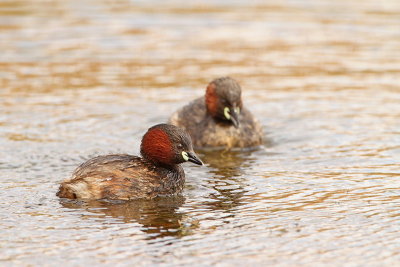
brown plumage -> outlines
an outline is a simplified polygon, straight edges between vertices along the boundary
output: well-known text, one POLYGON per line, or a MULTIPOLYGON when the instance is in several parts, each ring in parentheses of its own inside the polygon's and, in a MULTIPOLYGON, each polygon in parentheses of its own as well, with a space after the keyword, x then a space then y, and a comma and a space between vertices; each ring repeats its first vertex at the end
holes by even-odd
POLYGON ((212 81, 207 87, 205 96, 197 99, 180 109, 171 116, 169 123, 185 129, 191 136, 193 144, 196 148, 215 147, 231 148, 236 147, 240 148, 257 146, 262 143, 263 131, 261 125, 253 116, 250 111, 243 106, 241 95, 241 87, 236 81, 229 77, 224 77, 212 81))
POLYGON ((143 137, 141 145, 141 151, 142 157, 123 154, 100 156, 91 159, 80 165, 73 173, 71 178, 67 179, 61 183, 57 196, 64 198, 77 199, 121 199, 125 200, 143 198, 151 199, 158 196, 176 194, 182 191, 185 179, 184 169, 178 164, 189 161, 202 166, 202 162, 197 157, 193 151, 191 140, 189 135, 184 131, 172 125, 164 124, 160 124, 150 128, 143 137))

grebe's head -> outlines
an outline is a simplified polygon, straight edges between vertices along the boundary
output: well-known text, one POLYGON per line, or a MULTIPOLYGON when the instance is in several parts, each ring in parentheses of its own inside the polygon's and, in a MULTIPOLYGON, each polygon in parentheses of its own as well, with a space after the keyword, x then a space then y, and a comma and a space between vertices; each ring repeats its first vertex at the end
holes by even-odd
POLYGON ((142 139, 140 152, 143 157, 148 160, 160 165, 169 166, 182 163, 189 161, 199 165, 203 165, 202 161, 196 155, 193 150, 191 138, 185 131, 175 126, 167 124, 158 124, 148 129, 142 139))
POLYGON ((242 107, 241 92, 241 88, 239 84, 233 79, 229 77, 224 77, 213 80, 207 87, 205 98, 207 110, 214 118, 230 122, 234 127, 239 128, 239 121, 238 117, 240 113, 242 107))

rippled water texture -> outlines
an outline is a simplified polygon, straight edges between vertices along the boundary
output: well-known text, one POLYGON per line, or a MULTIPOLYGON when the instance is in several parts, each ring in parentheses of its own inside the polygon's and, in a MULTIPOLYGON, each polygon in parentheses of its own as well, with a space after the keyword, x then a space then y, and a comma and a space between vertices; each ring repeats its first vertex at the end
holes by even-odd
POLYGON ((4 1, 0 1, 0 253, 1 265, 54 265, 57 261, 76 266, 135 266, 156 264, 169 265, 210 265, 341 266, 394 266, 400 262, 400 1, 267 1, 193 1, 18 1, 4 1), (212 79, 229 74, 242 84, 245 105, 259 118, 265 128, 266 142, 259 150, 245 152, 197 151, 207 166, 185 165, 187 180, 183 196, 152 201, 118 202, 91 201, 87 202, 60 201, 55 195, 59 182, 68 176, 80 162, 95 155, 120 152, 138 154, 141 136, 149 126, 166 120, 173 111, 195 97, 203 95, 206 84, 212 79))

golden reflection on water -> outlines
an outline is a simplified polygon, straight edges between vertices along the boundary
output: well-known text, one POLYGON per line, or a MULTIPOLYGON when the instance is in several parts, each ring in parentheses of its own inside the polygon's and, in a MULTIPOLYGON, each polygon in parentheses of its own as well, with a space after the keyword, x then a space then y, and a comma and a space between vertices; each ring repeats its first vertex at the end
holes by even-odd
POLYGON ((88 211, 90 215, 86 214, 81 216, 83 220, 96 218, 100 219, 113 218, 117 219, 117 224, 119 220, 125 223, 139 223, 143 232, 151 239, 161 238, 169 236, 175 236, 180 237, 191 234, 198 226, 198 223, 191 220, 184 214, 179 212, 179 208, 184 204, 184 197, 178 196, 171 198, 160 198, 156 201, 143 201, 139 200, 126 202, 124 201, 81 201, 61 200, 60 203, 64 208, 81 210, 82 209, 88 211))
POLYGON ((130 2, 117 3, 100 2, 94 6, 82 6, 82 13, 75 8, 59 1, 31 3, 19 0, 15 3, 7 2, 0 13, 11 29, 3 29, 1 33, 4 41, 4 59, 0 62, 2 77, 0 86, 12 91, 45 92, 54 90, 105 86, 120 87, 137 87, 204 86, 212 77, 229 73, 254 89, 260 89, 264 83, 274 88, 289 89, 295 87, 341 89, 340 81, 348 76, 351 88, 362 88, 366 85, 358 83, 360 79, 375 86, 394 86, 392 79, 397 80, 399 63, 395 55, 398 47, 396 5, 391 2, 381 6, 372 2, 342 6, 343 13, 330 13, 330 4, 322 2, 318 5, 301 4, 289 6, 263 4, 249 5, 190 5, 177 9, 173 3, 157 8, 144 4, 140 5, 130 2), (163 13, 171 20, 170 24, 149 23, 152 17, 163 13), (99 20, 94 15, 113 18, 113 23, 105 23, 99 31, 99 20), (208 15, 210 25, 215 25, 212 31, 201 24, 203 13, 208 15), (7 14, 12 10, 30 12, 17 15, 7 14), (33 18, 28 20, 17 20, 18 16, 33 18), (186 14, 193 14, 193 20, 187 20, 186 14), (114 17, 117 8, 122 13, 114 17), (351 17, 352 11, 360 17, 351 17), (199 10, 198 18, 193 10, 199 10), (310 73, 318 79, 313 80, 310 73), (294 17, 297 24, 292 23, 294 17))
POLYGON ((310 266, 325 265, 393 266, 399 262, 399 193, 400 49, 400 3, 396 1, 253 1, 187 2, 173 1, 20 1, 0 1, 0 160, 2 201, 0 201, 1 260, 11 264, 47 265, 60 260, 77 265, 111 265, 198 264, 310 266), (245 105, 258 117, 266 130, 265 146, 249 151, 197 151, 207 165, 201 168, 185 165, 187 181, 183 197, 160 199, 156 201, 109 202, 103 201, 61 201, 54 196, 60 180, 68 176, 79 163, 95 155, 111 153, 138 154, 140 138, 148 127, 166 120, 169 114, 192 99, 203 95, 206 84, 215 77, 231 75, 241 83, 245 105))

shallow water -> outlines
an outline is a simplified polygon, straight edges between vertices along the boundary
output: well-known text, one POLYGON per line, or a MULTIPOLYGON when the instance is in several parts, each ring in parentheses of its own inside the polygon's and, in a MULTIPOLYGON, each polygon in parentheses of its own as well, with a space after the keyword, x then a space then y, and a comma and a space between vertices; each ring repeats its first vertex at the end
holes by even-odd
POLYGON ((49 266, 57 262, 67 262, 71 265, 212 265, 349 266, 393 266, 400 263, 400 30, 400 3, 396 1, 271 1, 267 4, 262 1, 230 1, 185 3, 177 1, 94 1, 22 1, 0 1, 0 191, 0 255, 1 265, 28 265, 49 266), (138 153, 141 135, 152 125, 165 121, 174 110, 196 97, 203 95, 205 86, 211 79, 226 75, 234 77, 242 84, 245 105, 259 118, 265 129, 266 142, 261 148, 251 151, 197 151, 207 166, 201 167, 185 164, 187 180, 183 196, 149 201, 119 202, 92 201, 86 202, 62 201, 55 196, 59 182, 70 174, 81 161, 96 155, 110 153, 138 153))

